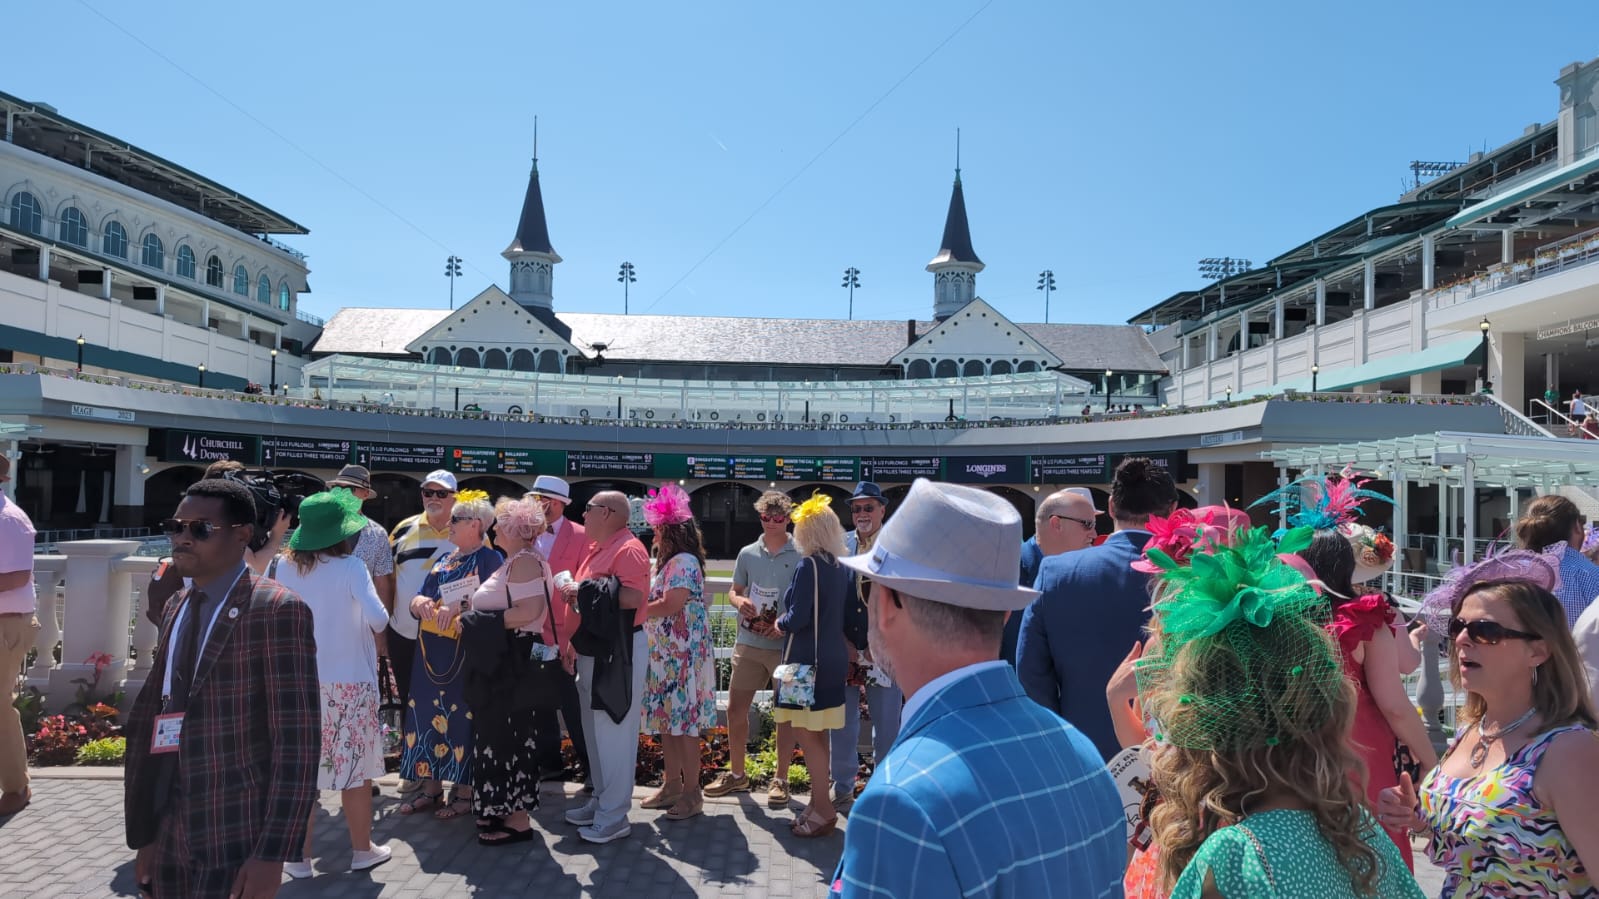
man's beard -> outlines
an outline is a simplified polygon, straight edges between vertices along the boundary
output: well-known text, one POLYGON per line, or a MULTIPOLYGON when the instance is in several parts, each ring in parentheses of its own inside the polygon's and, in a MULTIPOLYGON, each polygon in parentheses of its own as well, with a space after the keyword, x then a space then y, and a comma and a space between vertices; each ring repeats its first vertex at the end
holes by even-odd
POLYGON ((869 615, 868 626, 868 643, 874 664, 881 668, 894 683, 899 683, 893 665, 888 655, 884 641, 875 615, 869 615))

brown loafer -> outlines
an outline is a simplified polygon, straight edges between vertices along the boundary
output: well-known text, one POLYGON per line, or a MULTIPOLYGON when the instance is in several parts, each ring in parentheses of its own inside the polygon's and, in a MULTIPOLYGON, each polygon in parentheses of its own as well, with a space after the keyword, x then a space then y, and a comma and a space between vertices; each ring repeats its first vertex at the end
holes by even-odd
POLYGON ((31 788, 26 788, 21 792, 15 792, 0 794, 0 817, 16 814, 28 806, 31 801, 31 788))
POLYGON ((813 817, 808 813, 794 822, 790 829, 793 835, 800 838, 817 838, 824 837, 832 833, 836 828, 838 819, 836 815, 829 819, 823 820, 813 817))

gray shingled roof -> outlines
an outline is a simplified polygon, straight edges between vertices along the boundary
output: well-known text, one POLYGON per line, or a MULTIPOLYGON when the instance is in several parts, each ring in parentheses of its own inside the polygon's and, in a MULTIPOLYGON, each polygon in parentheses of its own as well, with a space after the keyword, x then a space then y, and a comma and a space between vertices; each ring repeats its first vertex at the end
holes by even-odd
MULTIPOLYGON (((882 364, 907 346, 908 329, 905 321, 757 318, 564 312, 556 316, 572 328, 571 343, 587 352, 591 344, 605 343, 605 358, 618 361, 706 362, 830 365, 882 364)), ((1019 325, 1074 370, 1163 371, 1165 367, 1137 325, 1035 324, 1019 325)), ((312 350, 317 354, 379 355, 397 353, 449 314, 443 310, 348 308, 335 313, 312 350)), ((918 337, 935 326, 932 321, 917 322, 918 337)))

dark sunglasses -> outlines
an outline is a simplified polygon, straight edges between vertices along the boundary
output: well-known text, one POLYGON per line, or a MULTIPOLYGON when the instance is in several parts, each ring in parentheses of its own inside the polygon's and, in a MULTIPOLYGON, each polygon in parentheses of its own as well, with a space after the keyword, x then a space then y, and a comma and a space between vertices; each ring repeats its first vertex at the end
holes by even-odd
POLYGON ((446 498, 453 495, 453 491, 441 489, 430 489, 425 487, 421 489, 422 496, 430 498, 446 498))
POLYGON ((782 514, 771 515, 763 514, 759 516, 762 521, 770 523, 787 522, 789 516, 782 514))
POLYGON ((476 516, 468 515, 452 515, 449 520, 452 523, 458 523, 476 521, 480 520, 476 516))
POLYGON ((186 530, 193 539, 203 541, 208 539, 214 533, 223 529, 237 528, 244 525, 238 524, 217 525, 205 520, 189 520, 172 518, 161 521, 159 525, 160 530, 169 536, 177 536, 186 530))
POLYGON ((878 508, 879 504, 869 501, 868 502, 854 503, 850 504, 850 510, 852 514, 861 514, 868 513, 878 508))
POLYGON ((1087 529, 1094 529, 1094 522, 1064 515, 1054 514, 1049 518, 1059 518, 1076 523, 1087 529))
POLYGON ((1485 619, 1467 620, 1457 617, 1450 619, 1447 629, 1448 635, 1452 641, 1464 630, 1475 644, 1496 645, 1506 638, 1529 640, 1537 640, 1542 639, 1539 635, 1506 627, 1494 621, 1485 619))
POLYGON ((616 511, 604 505, 593 503, 589 503, 585 505, 585 511, 600 510, 611 512, 616 511))

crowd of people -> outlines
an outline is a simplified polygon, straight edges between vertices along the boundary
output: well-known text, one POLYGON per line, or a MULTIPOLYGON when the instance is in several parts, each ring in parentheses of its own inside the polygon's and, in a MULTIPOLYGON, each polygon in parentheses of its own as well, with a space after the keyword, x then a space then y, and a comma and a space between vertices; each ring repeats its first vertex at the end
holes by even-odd
MULTIPOLYGON (((283 877, 314 877, 310 834, 319 791, 339 792, 355 872, 385 863, 393 853, 372 839, 373 800, 385 753, 380 711, 389 677, 402 712, 399 815, 473 819, 484 848, 530 841, 543 780, 582 782, 562 816, 581 840, 599 845, 631 836, 639 733, 657 736, 664 760, 661 784, 636 805, 661 812, 662 828, 707 813, 705 800, 749 791, 749 712, 758 692, 773 694, 777 769, 764 797, 771 808, 791 808, 787 771, 792 748, 802 749, 811 789, 788 828, 797 839, 825 838, 848 816, 832 896, 1420 897, 1412 872, 1416 845, 1445 873, 1444 896, 1599 896, 1599 805, 1586 785, 1599 764, 1594 702, 1599 676, 1599 567, 1586 553, 1593 532, 1565 497, 1538 497, 1516 523, 1516 547, 1453 570, 1411 621, 1375 582, 1393 562, 1394 545, 1359 519, 1382 496, 1357 472, 1307 477, 1264 497, 1283 527, 1254 526, 1246 509, 1181 509, 1170 473, 1140 456, 1117 466, 1105 510, 1083 489, 1065 489, 1040 500, 1030 540, 1010 502, 981 489, 918 480, 895 510, 875 483, 858 483, 844 511, 820 493, 798 503, 773 490, 755 500, 762 533, 737 555, 728 600, 738 620, 727 695, 730 764, 702 786, 701 740, 720 720, 705 555, 690 496, 674 483, 652 490, 643 505, 651 550, 629 531, 627 496, 597 492, 573 521, 567 482, 541 475, 528 495, 494 500, 440 469, 423 478, 419 511, 386 534, 360 510, 375 495, 366 469, 349 466, 289 516, 260 517, 251 491, 220 467, 190 488, 163 529, 172 539, 172 563, 151 583, 149 612, 162 628, 154 665, 128 716, 126 823, 140 889, 153 896, 272 896, 283 877), (1451 675, 1465 697, 1451 742, 1439 753, 1400 679, 1419 665, 1426 640, 1446 647, 1451 675)), ((26 804, 26 777, 0 765, 0 803, 26 804)))

